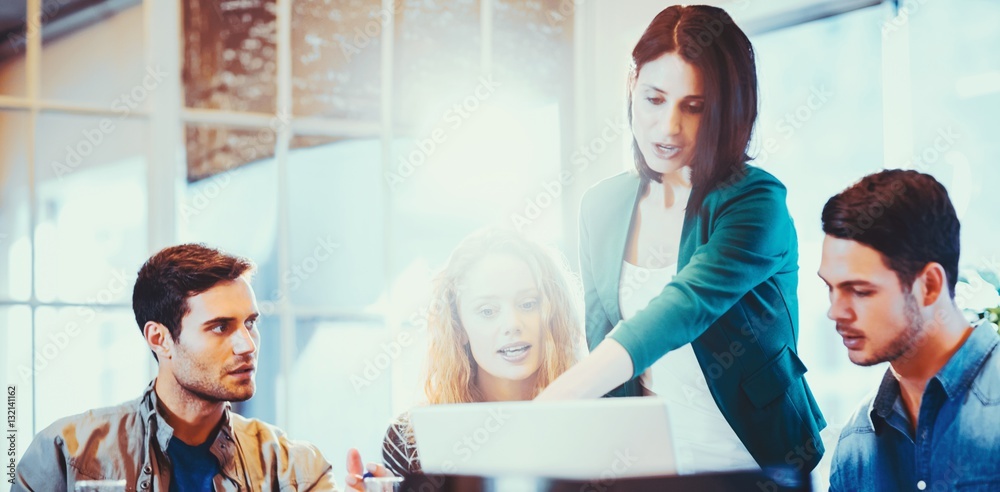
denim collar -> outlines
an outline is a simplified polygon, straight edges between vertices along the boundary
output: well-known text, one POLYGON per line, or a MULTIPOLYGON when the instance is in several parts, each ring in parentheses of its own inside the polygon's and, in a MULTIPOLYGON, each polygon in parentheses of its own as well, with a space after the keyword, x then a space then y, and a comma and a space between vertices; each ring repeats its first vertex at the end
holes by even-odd
MULTIPOLYGON (((936 379, 950 400, 964 397, 973 381, 979 373, 984 362, 1000 342, 995 325, 985 322, 974 327, 971 334, 939 372, 929 380, 925 392, 930 390, 936 379)), ((869 414, 874 432, 879 435, 890 415, 901 408, 899 384, 890 367, 884 375, 875 397, 869 407, 869 414)))
POLYGON ((1000 342, 1000 337, 997 336, 996 326, 991 323, 982 323, 975 327, 969 337, 963 345, 945 365, 939 372, 936 377, 940 382, 950 400, 964 396, 980 371, 984 362, 1000 342))

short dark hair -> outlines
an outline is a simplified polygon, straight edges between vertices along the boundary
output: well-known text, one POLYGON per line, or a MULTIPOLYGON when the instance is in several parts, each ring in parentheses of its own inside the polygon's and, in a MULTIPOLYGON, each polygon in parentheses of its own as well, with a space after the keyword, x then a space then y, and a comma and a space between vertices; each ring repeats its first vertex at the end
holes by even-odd
POLYGON ((233 281, 245 275, 251 275, 255 268, 254 262, 246 258, 230 255, 201 244, 183 244, 163 249, 148 259, 140 269, 133 291, 132 305, 136 321, 141 332, 147 322, 152 321, 160 323, 167 327, 173 339, 177 340, 180 334, 181 320, 189 310, 187 299, 210 289, 220 282, 233 281))
POLYGON ((950 297, 954 299, 957 280, 960 249, 960 224, 946 189, 934 177, 912 170, 892 169, 868 175, 855 184, 828 200, 822 212, 823 232, 833 237, 852 240, 866 245, 881 253, 885 265, 895 272, 904 290, 908 291, 917 274, 931 262, 941 264, 946 274, 950 297))
MULTIPOLYGON (((719 185, 744 176, 746 163, 750 158, 746 153, 758 112, 758 85, 753 48, 748 38, 723 9, 704 5, 683 6, 675 5, 662 10, 648 26, 633 49, 627 96, 628 117, 631 125, 633 87, 640 71, 645 64, 667 53, 677 53, 700 72, 703 83, 704 109, 698 130, 691 165, 692 190, 688 206, 688 214, 699 211, 705 196, 719 185)), ((650 169, 633 137, 633 153, 636 170, 644 179, 661 181, 662 175, 650 169)))

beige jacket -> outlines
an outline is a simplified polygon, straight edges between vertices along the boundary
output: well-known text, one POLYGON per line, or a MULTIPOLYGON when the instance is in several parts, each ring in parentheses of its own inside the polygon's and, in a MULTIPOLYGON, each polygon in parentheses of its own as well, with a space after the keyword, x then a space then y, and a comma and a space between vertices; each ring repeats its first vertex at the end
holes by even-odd
MULTIPOLYGON (((98 409, 58 420, 37 435, 16 467, 16 476, 12 491, 73 492, 75 482, 83 480, 124 480, 128 492, 169 491, 170 463, 166 450, 174 431, 157 411, 157 398, 153 388, 154 380, 139 399, 118 406, 98 409)), ((210 450, 220 463, 221 473, 215 476, 214 491, 337 491, 331 467, 316 447, 308 443, 289 440, 278 427, 232 413, 227 405, 221 427, 210 450)))

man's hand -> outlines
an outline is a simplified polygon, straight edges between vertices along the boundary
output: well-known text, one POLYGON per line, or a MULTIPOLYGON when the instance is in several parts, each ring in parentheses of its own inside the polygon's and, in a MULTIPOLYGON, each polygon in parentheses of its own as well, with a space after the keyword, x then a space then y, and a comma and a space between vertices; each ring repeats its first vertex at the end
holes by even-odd
POLYGON ((376 477, 389 477, 394 476, 385 467, 376 463, 368 463, 366 467, 363 464, 359 451, 352 447, 347 454, 347 466, 346 491, 364 492, 364 488, 363 475, 366 470, 376 477))

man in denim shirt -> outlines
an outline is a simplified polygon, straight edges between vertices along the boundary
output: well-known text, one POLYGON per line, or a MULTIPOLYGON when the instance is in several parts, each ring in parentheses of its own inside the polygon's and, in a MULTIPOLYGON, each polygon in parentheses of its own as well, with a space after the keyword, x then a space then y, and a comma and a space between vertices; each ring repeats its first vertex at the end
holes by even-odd
POLYGON ((864 402, 842 431, 832 462, 831 491, 1000 490, 1000 354, 997 348, 1000 339, 993 324, 971 327, 954 301, 959 255, 959 221, 944 187, 932 177, 915 171, 889 170, 870 175, 827 202, 822 217, 825 238, 819 274, 829 287, 831 305, 828 315, 834 321, 852 362, 865 367, 887 361, 891 364, 874 396, 864 402))

